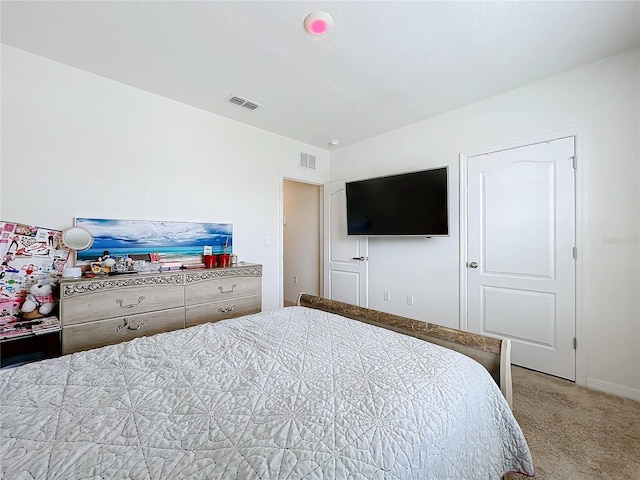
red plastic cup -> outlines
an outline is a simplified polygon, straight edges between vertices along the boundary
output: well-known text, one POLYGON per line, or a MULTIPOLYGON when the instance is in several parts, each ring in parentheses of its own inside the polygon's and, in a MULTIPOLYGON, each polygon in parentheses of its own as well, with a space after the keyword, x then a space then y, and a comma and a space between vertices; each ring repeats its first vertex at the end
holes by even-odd
POLYGON ((230 263, 230 254, 222 254, 218 255, 218 267, 229 267, 230 263))
POLYGON ((215 268, 217 265, 217 255, 203 255, 204 259, 205 267, 208 268, 215 268))

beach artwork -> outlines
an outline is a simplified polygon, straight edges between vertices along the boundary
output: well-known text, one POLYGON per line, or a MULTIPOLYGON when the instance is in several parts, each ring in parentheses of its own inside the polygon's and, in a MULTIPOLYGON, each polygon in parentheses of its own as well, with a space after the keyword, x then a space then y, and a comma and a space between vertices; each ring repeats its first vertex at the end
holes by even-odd
POLYGON ((232 223, 207 223, 127 220, 86 218, 75 218, 75 225, 86 228, 94 236, 94 242, 90 249, 78 252, 78 260, 89 260, 94 261, 108 251, 111 257, 142 255, 158 256, 162 262, 180 262, 186 265, 201 262, 205 247, 211 247, 212 254, 232 253, 232 223))

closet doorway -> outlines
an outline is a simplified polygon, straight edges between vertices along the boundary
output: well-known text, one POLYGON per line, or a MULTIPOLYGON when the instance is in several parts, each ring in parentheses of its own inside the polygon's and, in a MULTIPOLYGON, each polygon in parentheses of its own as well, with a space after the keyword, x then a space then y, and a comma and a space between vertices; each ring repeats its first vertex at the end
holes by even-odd
POLYGON ((321 295, 321 240, 322 236, 321 219, 322 186, 318 185, 285 179, 283 184, 283 306, 295 305, 298 297, 301 292, 317 295, 321 295))

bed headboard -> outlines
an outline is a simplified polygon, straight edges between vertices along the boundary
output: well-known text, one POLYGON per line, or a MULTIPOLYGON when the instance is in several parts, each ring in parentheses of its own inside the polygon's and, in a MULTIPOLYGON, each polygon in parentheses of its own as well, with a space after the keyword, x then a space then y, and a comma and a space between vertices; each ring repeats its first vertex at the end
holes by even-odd
POLYGON ((433 324, 379 311, 307 294, 302 292, 298 299, 297 305, 338 314, 350 318, 408 335, 455 350, 474 359, 486 368, 499 386, 508 404, 512 407, 512 387, 509 339, 498 339, 433 324))

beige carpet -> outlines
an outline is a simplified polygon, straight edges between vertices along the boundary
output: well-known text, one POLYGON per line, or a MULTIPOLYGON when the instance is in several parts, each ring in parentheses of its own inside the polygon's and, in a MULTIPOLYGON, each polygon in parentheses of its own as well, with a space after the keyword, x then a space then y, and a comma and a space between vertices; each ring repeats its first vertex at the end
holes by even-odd
MULTIPOLYGON (((640 403, 577 386, 574 383, 513 366, 514 413, 525 435, 532 453, 536 470, 536 479, 553 480, 640 480, 640 403)), ((523 475, 515 475, 514 479, 525 479, 523 475)))

